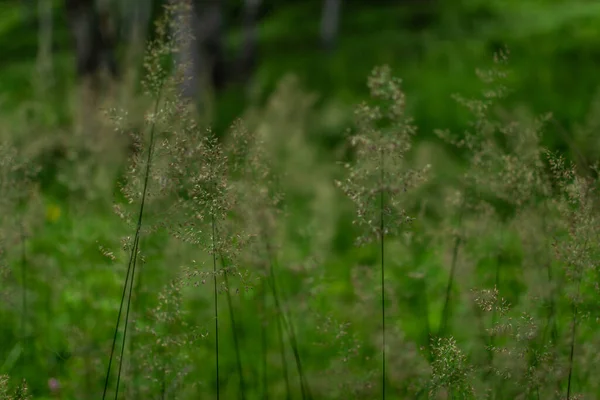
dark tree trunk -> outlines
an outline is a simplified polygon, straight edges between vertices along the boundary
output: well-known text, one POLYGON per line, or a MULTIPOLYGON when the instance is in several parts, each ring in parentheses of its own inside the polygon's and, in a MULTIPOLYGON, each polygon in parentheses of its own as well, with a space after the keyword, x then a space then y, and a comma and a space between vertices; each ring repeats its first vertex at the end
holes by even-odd
POLYGON ((324 0, 321 21, 321 37, 322 45, 326 51, 331 52, 335 47, 337 39, 339 27, 339 21, 341 10, 341 6, 342 0, 324 0))
MULTIPOLYGON (((200 54, 197 48, 199 39, 196 35, 194 27, 198 26, 199 20, 193 3, 189 9, 184 7, 178 8, 174 17, 176 20, 174 25, 176 30, 175 35, 177 41, 178 51, 176 57, 177 67, 182 69, 183 77, 183 81, 181 85, 182 94, 186 97, 192 99, 197 99, 199 91, 199 81, 201 73, 201 69, 200 54)), ((184 2, 180 0, 170 0, 173 5, 180 5, 184 2)))
MULTIPOLYGON (((181 48, 177 62, 183 66, 185 80, 182 88, 183 94, 187 97, 197 99, 203 97, 206 91, 210 89, 209 85, 216 90, 220 89, 226 84, 227 74, 223 43, 223 17, 221 0, 193 0, 191 9, 188 15, 179 14, 175 16, 178 20, 177 25, 179 30, 177 37, 186 38, 188 32, 192 35, 191 39, 182 39, 179 44, 181 48)), ((176 4, 184 0, 170 0, 176 4)))
POLYGON ((136 55, 143 51, 147 36, 155 0, 130 0, 124 4, 126 4, 123 14, 123 30, 121 31, 121 35, 128 43, 131 49, 136 55))
POLYGON ((257 61, 257 41, 258 37, 257 24, 258 11, 261 4, 261 0, 245 0, 244 3, 243 26, 244 36, 243 46, 240 53, 237 70, 237 74, 240 79, 245 82, 248 80, 254 71, 257 61))
POLYGON ((65 0, 68 22, 74 39, 78 74, 79 78, 96 75, 102 67, 106 67, 112 76, 116 78, 119 73, 115 56, 116 34, 110 14, 107 10, 100 12, 96 9, 94 0, 65 0))
POLYGON ((40 84, 42 85, 42 90, 46 90, 52 85, 53 75, 53 60, 52 56, 53 44, 53 19, 52 0, 38 0, 38 12, 39 16, 38 33, 38 45, 37 60, 39 77, 41 78, 40 84))
POLYGON ((199 50, 207 68, 207 73, 214 88, 218 90, 224 87, 228 76, 227 65, 225 60, 225 56, 223 38, 223 19, 222 0, 194 0, 194 3, 199 23, 196 27, 195 31, 199 40, 199 50))

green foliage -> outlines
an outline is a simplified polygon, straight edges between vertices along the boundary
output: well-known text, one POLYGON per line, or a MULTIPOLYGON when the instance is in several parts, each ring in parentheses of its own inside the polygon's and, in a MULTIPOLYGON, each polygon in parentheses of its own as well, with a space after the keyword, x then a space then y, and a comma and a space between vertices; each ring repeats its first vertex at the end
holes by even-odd
MULTIPOLYGON (((87 135, 75 126, 55 136, 43 118, 3 115, 0 173, 0 394, 3 398, 100 398, 106 379, 112 391, 119 379, 121 398, 315 398, 462 398, 528 399, 598 397, 598 329, 598 172, 592 150, 569 161, 568 151, 549 151, 544 145, 556 119, 547 114, 537 116, 535 100, 527 111, 508 102, 524 75, 519 55, 509 66, 506 51, 475 74, 481 83, 470 85, 439 77, 423 83, 432 93, 414 96, 417 66, 375 68, 366 83, 370 93, 351 116, 344 106, 326 105, 291 74, 279 82, 264 104, 255 103, 222 134, 216 134, 179 93, 180 74, 165 63, 176 49, 164 29, 147 53, 143 91, 121 102, 108 98, 106 109, 85 119, 87 135), (441 105, 459 111, 463 121, 429 136, 424 109, 441 105), (319 134, 337 128, 351 120, 350 148, 327 139, 334 151, 324 150, 319 134), (443 92, 454 84, 463 91, 454 97, 459 107, 448 107, 443 92), (112 374, 106 372, 112 342, 115 349, 112 374), (62 154, 51 162, 42 156, 50 148, 62 154), (123 322, 115 330, 120 298, 123 322), (55 165, 53 174, 46 173, 47 162, 55 165), (395 71, 405 72, 401 86, 395 71), (386 362, 382 379, 381 354, 386 362)), ((506 25, 515 14, 529 16, 536 4, 464 1, 460 3, 468 12, 490 18, 501 14, 506 25)), ((515 35, 539 35, 548 28, 567 27, 581 16, 576 10, 519 31, 515 35)), ((576 129, 573 153, 597 131, 597 116, 591 111, 589 120, 576 129)), ((482 27, 461 25, 460 15, 448 11, 444 26, 458 36, 482 27)), ((462 51, 447 55, 438 42, 424 60, 456 60, 462 51)), ((354 76, 332 69, 341 78, 324 91, 353 82, 354 76)), ((352 51, 343 42, 338 62, 352 51)), ((377 12, 354 19, 366 24, 377 12)), ((343 100, 351 101, 363 88, 343 100)))

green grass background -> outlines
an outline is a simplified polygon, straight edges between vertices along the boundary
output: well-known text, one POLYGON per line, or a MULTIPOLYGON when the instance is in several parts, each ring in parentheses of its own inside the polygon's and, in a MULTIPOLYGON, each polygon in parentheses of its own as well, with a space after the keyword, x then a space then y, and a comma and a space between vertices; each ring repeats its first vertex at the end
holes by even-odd
MULTIPOLYGON (((443 127, 461 133, 469 115, 452 101, 451 94, 476 95, 482 88, 474 69, 490 66, 493 52, 505 45, 510 51, 511 92, 506 107, 525 107, 532 113, 552 112, 557 123, 550 126, 544 139, 549 148, 576 151, 592 158, 599 148, 597 139, 576 136, 577 128, 588 115, 600 81, 600 2, 580 0, 441 0, 437 2, 378 2, 348 1, 343 8, 338 47, 328 56, 319 47, 320 1, 276 1, 261 21, 259 37, 260 59, 253 86, 256 104, 263 105, 284 75, 294 73, 304 90, 317 95, 306 121, 309 146, 316 152, 311 171, 326 171, 339 154, 334 151, 344 141, 354 105, 367 98, 366 77, 374 66, 387 63, 404 82, 409 108, 420 131, 418 142, 434 141, 433 130, 443 127), (562 131, 572 132, 566 139, 562 131)), ((56 218, 41 214, 34 235, 28 240, 26 251, 33 261, 39 259, 39 273, 32 273, 30 285, 36 289, 30 300, 35 328, 30 337, 20 339, 16 314, 3 313, 0 325, 0 372, 26 377, 36 398, 48 398, 47 379, 57 376, 66 388, 84 380, 96 388, 105 375, 81 376, 80 370, 102 370, 102 366, 82 365, 83 354, 106 344, 117 309, 126 260, 111 262, 98 251, 98 247, 119 248, 118 238, 130 233, 110 211, 110 200, 73 205, 82 199, 66 199, 64 186, 52 172, 45 171, 41 204, 56 218)), ((294 197, 288 230, 294 244, 282 250, 284 263, 308 259, 320 245, 326 255, 307 277, 301 272, 287 271, 280 277, 290 297, 306 297, 299 312, 313 319, 300 323, 298 335, 304 339, 307 370, 321 368, 324 361, 344 346, 319 335, 307 327, 324 325, 327 318, 345 318, 356 298, 348 265, 376 264, 377 248, 353 246, 356 229, 349 223, 351 208, 344 202, 334 214, 315 215, 314 209, 333 207, 328 188, 324 188, 320 198, 311 191, 294 197), (329 219, 330 231, 315 236, 306 225, 306 215, 329 219), (310 294, 300 292, 308 278, 316 291, 310 294), (325 341, 331 345, 313 345, 325 341)), ((37 30, 34 17, 28 22, 23 19, 23 9, 17 0, 0 1, 0 132, 11 137, 36 137, 69 131, 72 121, 68 99, 75 87, 74 60, 60 2, 55 3, 54 80, 49 91, 40 94, 36 77, 37 30)), ((426 325, 437 326, 443 299, 434 295, 425 316, 419 300, 423 284, 433 295, 443 293, 446 278, 436 247, 420 243, 407 253, 399 244, 389 250, 393 253, 392 286, 402 294, 396 307, 400 323, 393 327, 423 347, 422 333, 426 325)), ((176 265, 166 265, 179 257, 183 260, 186 249, 160 237, 149 237, 142 245, 148 255, 143 275, 146 295, 158 291, 176 265)), ((215 125, 221 132, 249 106, 240 87, 231 87, 217 98, 215 125)), ((236 298, 244 338, 257 334, 252 306, 236 298)), ((508 237, 490 238, 489 248, 497 248, 500 240, 507 249, 504 263, 510 267, 521 256, 508 237)), ((522 289, 509 268, 505 279, 512 291, 506 294, 516 299, 522 289)), ((232 53, 240 41, 240 30, 234 26, 228 30, 227 43, 232 53)), ((354 333, 364 339, 370 330, 356 316, 354 333)), ((260 358, 260 349, 248 344, 244 354, 246 361, 260 358)), ((225 354, 225 371, 233 372, 233 355, 225 354)), ((205 307, 211 298, 199 298, 191 306, 205 307)), ((326 178, 308 183, 327 187, 326 178)), ((207 358, 211 355, 198 353, 192 357, 207 358)))

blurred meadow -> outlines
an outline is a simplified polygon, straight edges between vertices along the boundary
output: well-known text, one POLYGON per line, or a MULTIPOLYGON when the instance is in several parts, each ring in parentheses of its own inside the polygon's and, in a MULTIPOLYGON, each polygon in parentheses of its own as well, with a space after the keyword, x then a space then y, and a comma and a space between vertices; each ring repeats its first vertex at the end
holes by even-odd
POLYGON ((600 399, 600 313, 599 170, 600 138, 600 2, 584 0, 0 0, 0 399, 541 399, 600 399))

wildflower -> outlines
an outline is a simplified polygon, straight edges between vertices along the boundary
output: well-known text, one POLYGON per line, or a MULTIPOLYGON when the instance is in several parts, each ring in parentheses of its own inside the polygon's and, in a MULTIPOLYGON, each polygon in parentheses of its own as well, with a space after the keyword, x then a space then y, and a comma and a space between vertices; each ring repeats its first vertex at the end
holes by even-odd
POLYGON ((58 379, 54 378, 50 378, 48 381, 48 387, 51 392, 55 394, 56 394, 60 391, 61 387, 60 381, 58 379))
POLYGON ((54 204, 49 204, 46 208, 46 220, 53 223, 57 221, 61 216, 61 209, 58 205, 54 204))

